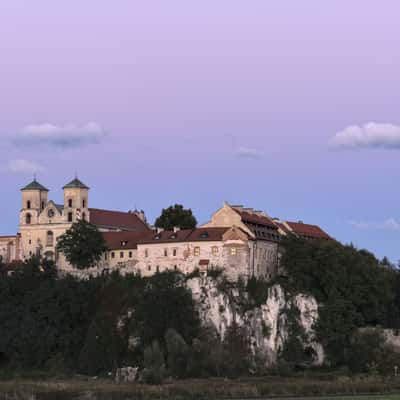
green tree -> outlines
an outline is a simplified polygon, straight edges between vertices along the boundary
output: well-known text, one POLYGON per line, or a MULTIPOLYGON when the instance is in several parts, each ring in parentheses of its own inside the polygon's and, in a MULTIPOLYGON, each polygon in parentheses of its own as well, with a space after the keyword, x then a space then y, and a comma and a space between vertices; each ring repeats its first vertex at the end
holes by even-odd
POLYGON ((59 239, 57 245, 57 249, 64 254, 68 262, 78 269, 83 269, 93 267, 100 259, 102 255, 107 249, 103 236, 97 227, 83 220, 80 220, 72 225, 59 239))
POLYGON ((178 227, 182 229, 192 229, 196 227, 197 221, 193 214, 191 209, 185 209, 181 204, 176 204, 173 206, 171 206, 166 209, 163 209, 161 215, 156 219, 155 224, 156 228, 161 228, 167 230, 171 230, 175 227, 178 227))
POLYGON ((165 365, 164 354, 162 350, 158 341, 154 341, 151 345, 145 348, 144 355, 144 362, 143 379, 145 383, 154 384, 161 384, 164 378, 165 374, 165 365))
POLYGON ((166 334, 165 337, 167 356, 168 372, 174 377, 180 378, 184 378, 187 374, 187 368, 188 362, 189 350, 188 346, 185 341, 180 334, 173 329, 169 329, 166 334))
POLYGON ((345 364, 350 347, 350 340, 357 327, 383 325, 388 319, 387 313, 394 301, 395 295, 393 280, 394 271, 383 267, 373 254, 365 250, 359 250, 351 245, 343 245, 333 240, 325 241, 307 241, 291 236, 282 241, 284 248, 282 262, 288 274, 288 282, 289 290, 293 292, 299 291, 312 294, 317 300, 320 305, 318 322, 316 326, 320 341, 325 345, 329 359, 333 365, 345 364))

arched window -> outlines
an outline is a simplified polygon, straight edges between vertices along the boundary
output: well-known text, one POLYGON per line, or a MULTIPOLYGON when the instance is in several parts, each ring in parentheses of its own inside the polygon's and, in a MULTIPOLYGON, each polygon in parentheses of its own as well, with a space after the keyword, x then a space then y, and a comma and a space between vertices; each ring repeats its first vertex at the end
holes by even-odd
POLYGON ((27 202, 27 209, 31 209, 31 202, 29 199, 27 202))
POLYGON ((82 201, 82 207, 85 208, 86 206, 86 201, 84 198, 82 201))
POLYGON ((68 207, 71 208, 72 208, 73 203, 72 199, 69 199, 68 202, 68 207))
POLYGON ((31 220, 32 218, 30 213, 28 213, 27 215, 26 213, 25 220, 26 224, 31 224, 31 220))
POLYGON ((53 246, 54 242, 54 235, 52 231, 48 231, 47 234, 46 240, 47 246, 53 246))

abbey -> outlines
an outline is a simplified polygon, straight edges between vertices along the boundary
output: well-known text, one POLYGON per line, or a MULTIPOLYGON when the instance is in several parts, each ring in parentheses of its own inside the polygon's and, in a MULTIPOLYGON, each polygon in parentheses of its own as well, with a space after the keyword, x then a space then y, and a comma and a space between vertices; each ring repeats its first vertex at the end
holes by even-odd
POLYGON ((215 212, 208 223, 193 229, 165 231, 154 229, 147 223, 143 212, 133 211, 124 212, 90 208, 89 187, 76 178, 63 187, 64 201, 61 205, 48 198, 49 190, 35 180, 21 189, 22 197, 18 235, 0 237, 0 256, 6 263, 27 259, 34 255, 54 261, 61 272, 75 273, 74 269, 57 250, 57 240, 75 222, 81 219, 92 223, 102 232, 108 248, 98 265, 87 272, 94 274, 117 269, 124 273, 132 272, 147 275, 171 269, 189 273, 198 270, 204 275, 211 269, 222 268, 230 279, 247 278, 253 276, 271 279, 279 273, 280 241, 283 235, 293 234, 309 240, 331 238, 318 226, 295 222, 281 221, 272 218, 265 213, 241 206, 224 203, 223 207, 215 212))

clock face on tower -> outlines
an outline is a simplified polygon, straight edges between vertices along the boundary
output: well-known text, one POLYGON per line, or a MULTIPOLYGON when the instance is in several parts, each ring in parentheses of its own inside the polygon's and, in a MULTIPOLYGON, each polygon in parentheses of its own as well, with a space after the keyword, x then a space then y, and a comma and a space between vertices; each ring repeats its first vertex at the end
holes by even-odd
POLYGON ((48 217, 50 218, 54 217, 55 214, 53 209, 49 209, 51 210, 48 210, 48 217))

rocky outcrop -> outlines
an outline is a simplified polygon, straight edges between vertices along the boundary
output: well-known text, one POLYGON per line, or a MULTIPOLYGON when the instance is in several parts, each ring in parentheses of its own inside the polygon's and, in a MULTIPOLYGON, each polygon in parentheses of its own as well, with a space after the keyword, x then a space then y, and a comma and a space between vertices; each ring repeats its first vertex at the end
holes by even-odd
POLYGON ((318 365, 323 363, 324 355, 322 346, 317 342, 315 332, 313 328, 315 322, 318 318, 318 304, 313 297, 302 294, 291 296, 285 292, 280 285, 274 285, 268 289, 268 295, 265 303, 258 307, 249 309, 243 305, 248 304, 247 293, 239 288, 230 288, 223 291, 217 280, 209 277, 199 278, 189 279, 186 284, 190 289, 197 304, 198 310, 203 324, 213 326, 223 340, 227 328, 235 322, 240 326, 244 326, 248 332, 253 352, 264 359, 267 367, 275 364, 279 353, 283 348, 289 336, 289 318, 293 318, 293 309, 296 309, 296 322, 300 327, 303 333, 301 340, 304 347, 310 349, 313 356, 313 363, 318 365))

